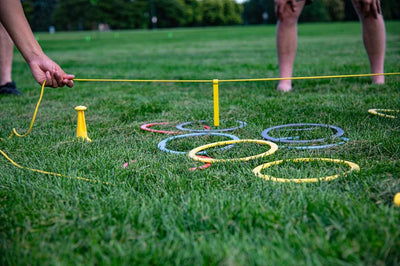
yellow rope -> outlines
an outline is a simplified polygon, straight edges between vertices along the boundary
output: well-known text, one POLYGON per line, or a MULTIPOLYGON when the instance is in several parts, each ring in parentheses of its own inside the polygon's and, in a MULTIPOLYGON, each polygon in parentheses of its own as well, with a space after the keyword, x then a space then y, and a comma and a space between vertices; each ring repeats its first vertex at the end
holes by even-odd
MULTIPOLYGON (((272 78, 265 78, 243 79, 225 79, 217 80, 220 82, 240 82, 263 81, 268 81, 291 80, 300 80, 321 79, 344 78, 364 77, 381 76, 400 75, 400 72, 394 72, 392 73, 380 73, 360 74, 338 75, 317 76, 299 77, 272 78)), ((75 78, 74 81, 95 82, 139 82, 137 83, 145 82, 178 83, 212 83, 214 79, 206 80, 158 80, 154 79, 154 80, 150 79, 146 80, 134 79, 94 79, 96 78, 91 79, 75 78)))
POLYGON ((57 173, 40 170, 22 166, 17 163, 10 158, 6 153, 1 150, 0 149, 0 153, 9 161, 15 166, 21 169, 23 169, 39 173, 61 177, 67 178, 80 180, 90 182, 97 183, 101 183, 109 185, 109 183, 107 182, 103 182, 97 180, 80 177, 71 177, 57 173))
POLYGON ((299 77, 274 78, 268 78, 248 79, 237 79, 223 80, 219 80, 219 82, 239 82, 260 81, 269 81, 290 80, 301 80, 322 79, 344 78, 364 77, 381 76, 400 75, 400 72, 395 72, 391 73, 380 73, 360 74, 336 75, 317 76, 299 77))
POLYGON ((150 80, 129 79, 94 79, 96 78, 90 79, 83 79, 75 78, 74 81, 94 82, 155 82, 166 83, 171 82, 178 83, 182 82, 183 83, 208 83, 214 81, 212 80, 154 80, 148 79, 150 80))
POLYGON ((12 132, 9 137, 10 138, 14 135, 15 135, 19 137, 25 137, 29 134, 32 129, 40 104, 44 93, 44 89, 46 81, 44 81, 42 85, 40 96, 35 109, 32 120, 31 121, 30 126, 28 130, 25 134, 22 134, 22 135, 17 132, 15 128, 13 128, 12 132))

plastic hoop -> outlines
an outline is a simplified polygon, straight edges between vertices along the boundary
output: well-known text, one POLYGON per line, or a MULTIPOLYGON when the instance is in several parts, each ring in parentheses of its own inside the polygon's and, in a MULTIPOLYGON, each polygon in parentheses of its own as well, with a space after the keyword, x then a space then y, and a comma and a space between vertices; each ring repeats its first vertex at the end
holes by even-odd
POLYGON ((157 123, 150 123, 142 125, 140 128, 143 130, 156 133, 169 134, 181 134, 184 132, 176 131, 168 131, 160 130, 150 129, 150 127, 157 125, 165 125, 170 123, 168 122, 161 122, 157 123))
POLYGON ((319 149, 328 148, 336 146, 343 144, 349 140, 349 138, 344 137, 340 137, 340 138, 342 141, 335 143, 322 145, 308 146, 279 146, 280 148, 295 149, 303 150, 306 149, 319 149))
POLYGON ((399 118, 393 115, 388 115, 380 112, 393 112, 400 113, 400 110, 386 109, 370 109, 367 111, 371 114, 380 116, 390 118, 392 118, 394 119, 399 118))
POLYGON ((207 121, 205 120, 200 120, 198 121, 192 122, 188 122, 182 123, 177 125, 176 128, 183 131, 198 132, 221 132, 232 131, 243 127, 247 125, 247 123, 242 121, 237 120, 236 122, 237 122, 240 124, 236 127, 221 129, 216 129, 212 130, 208 129, 202 130, 189 129, 184 127, 184 126, 192 124, 197 122, 198 123, 203 123, 207 121))
MULTIPOLYGON (((208 133, 194 133, 178 135, 162 140, 158 145, 158 148, 163 151, 176 154, 186 154, 187 152, 180 151, 176 151, 172 150, 166 148, 166 143, 171 140, 179 138, 193 137, 198 136, 210 135, 217 136, 224 136, 232 139, 233 140, 238 140, 240 139, 236 136, 228 134, 222 133, 215 133, 212 132, 208 133)), ((229 145, 229 146, 219 149, 221 150, 225 150, 233 147, 233 145, 229 145)), ((206 152, 201 153, 204 154, 206 154, 206 152)))
POLYGON ((298 159, 280 160, 276 161, 267 163, 259 166, 253 169, 253 173, 257 176, 266 180, 277 182, 285 182, 306 183, 310 183, 322 181, 330 181, 335 179, 342 175, 346 176, 350 173, 354 171, 360 171, 360 167, 356 164, 352 162, 337 159, 323 158, 296 158, 298 159), (273 176, 261 174, 261 170, 265 168, 271 167, 271 166, 280 164, 283 162, 289 162, 287 161, 298 162, 324 161, 332 162, 340 164, 345 164, 349 166, 350 170, 341 174, 338 174, 330 176, 315 178, 307 178, 299 179, 297 178, 293 179, 273 177, 273 176))
POLYGON ((304 143, 317 142, 321 142, 325 140, 324 138, 308 140, 295 140, 287 138, 274 138, 268 135, 268 134, 271 130, 285 128, 290 127, 307 126, 311 126, 314 128, 298 129, 290 129, 293 130, 299 131, 304 130, 311 130, 315 128, 316 127, 321 127, 330 128, 334 130, 336 130, 336 134, 335 134, 331 137, 334 138, 341 137, 344 133, 343 129, 340 128, 336 126, 324 124, 306 123, 299 123, 297 124, 286 124, 268 128, 262 131, 261 136, 265 139, 269 140, 273 142, 290 143, 304 143))
POLYGON ((207 163, 226 162, 243 161, 247 161, 267 156, 272 154, 278 150, 278 146, 274 143, 267 141, 263 140, 241 139, 240 140, 222 141, 209 144, 198 147, 192 150, 188 153, 188 156, 196 161, 199 161, 207 163), (206 149, 218 146, 229 145, 235 144, 238 143, 256 143, 270 146, 270 149, 266 152, 257 155, 239 158, 225 159, 203 158, 202 158, 196 154, 206 149))

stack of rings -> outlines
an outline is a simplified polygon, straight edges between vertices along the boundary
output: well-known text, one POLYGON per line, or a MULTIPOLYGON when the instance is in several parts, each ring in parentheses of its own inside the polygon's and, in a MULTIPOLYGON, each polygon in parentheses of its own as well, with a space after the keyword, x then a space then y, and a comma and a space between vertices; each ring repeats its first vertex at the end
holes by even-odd
POLYGON ((357 164, 347 161, 335 159, 325 158, 296 158, 298 159, 286 160, 281 160, 267 163, 259 166, 253 169, 253 173, 257 176, 266 180, 277 182, 288 182, 303 183, 307 183, 325 181, 330 181, 335 179, 342 175, 346 176, 350 173, 354 171, 359 172, 360 168, 357 164), (272 166, 280 164, 283 162, 289 162, 287 161, 298 162, 302 162, 323 161, 349 165, 350 168, 351 169, 343 173, 330 176, 315 178, 305 178, 301 179, 295 178, 294 179, 288 178, 281 178, 275 177, 268 175, 261 174, 261 170, 272 166))
POLYGON ((331 147, 339 145, 344 143, 344 142, 349 140, 348 138, 342 137, 344 133, 343 129, 336 126, 323 124, 307 123, 300 123, 296 124, 286 124, 268 128, 262 131, 261 136, 265 139, 273 142, 282 143, 303 143, 322 142, 326 139, 322 138, 307 140, 297 140, 296 137, 275 138, 270 136, 269 133, 270 131, 275 130, 284 129, 293 127, 310 126, 306 128, 292 129, 286 129, 293 131, 307 131, 315 129, 317 127, 322 127, 329 128, 337 132, 331 138, 339 138, 343 141, 337 143, 331 144, 321 145, 299 146, 281 146, 281 148, 309 149, 319 149, 331 147))

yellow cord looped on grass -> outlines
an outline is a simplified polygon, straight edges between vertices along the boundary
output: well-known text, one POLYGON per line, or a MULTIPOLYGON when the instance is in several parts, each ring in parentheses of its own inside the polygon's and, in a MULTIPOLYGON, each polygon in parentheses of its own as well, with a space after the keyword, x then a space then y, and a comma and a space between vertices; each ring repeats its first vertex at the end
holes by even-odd
POLYGON ((44 93, 45 83, 46 85, 46 80, 45 80, 42 85, 41 90, 40 96, 35 109, 32 120, 31 121, 30 126, 28 130, 25 134, 22 134, 22 135, 17 132, 15 128, 13 128, 11 135, 8 137, 10 138, 14 135, 18 136, 19 137, 26 137, 31 131, 37 114, 38 110, 39 107, 44 93))
POLYGON ((302 183, 313 183, 321 181, 330 181, 335 179, 342 175, 346 176, 348 174, 354 171, 360 171, 360 167, 356 164, 352 162, 337 159, 323 158, 296 158, 298 159, 280 160, 276 161, 267 163, 259 166, 253 169, 253 173, 257 176, 266 180, 277 182, 281 182, 285 183, 287 182, 302 183), (294 179, 288 178, 280 178, 269 175, 260 174, 262 169, 270 167, 274 165, 278 165, 284 162, 291 162, 305 162, 320 161, 331 162, 341 164, 345 164, 349 166, 350 170, 343 173, 330 176, 315 178, 292 178, 294 179))

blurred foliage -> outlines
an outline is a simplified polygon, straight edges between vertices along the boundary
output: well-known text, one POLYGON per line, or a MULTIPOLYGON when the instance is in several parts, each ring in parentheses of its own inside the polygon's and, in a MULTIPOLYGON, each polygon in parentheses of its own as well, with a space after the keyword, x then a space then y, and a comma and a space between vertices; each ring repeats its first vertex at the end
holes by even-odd
POLYGON ((112 0, 25 0, 23 4, 25 12, 33 30, 47 30, 50 25, 55 26, 57 30, 95 30, 99 29, 99 25, 105 26, 105 29, 121 29, 144 28, 158 27, 162 28, 171 27, 203 26, 226 25, 235 25, 242 24, 242 5, 237 3, 233 0, 112 0), (156 16, 156 22, 153 21, 156 16))
MULTIPOLYGON (((302 22, 319 22, 342 21, 351 21, 358 20, 358 17, 353 7, 351 0, 314 0, 312 4, 305 7, 299 20, 302 22)), ((243 15, 243 20, 245 24, 277 23, 276 22, 274 7, 274 1, 270 0, 248 0, 242 4, 244 8, 243 15)), ((400 19, 400 1, 396 0, 387 0, 382 2, 381 0, 382 10, 385 20, 391 20, 400 19)))
MULTIPOLYGON (((100 24, 103 30, 111 29, 154 28, 204 26, 215 26, 249 24, 276 23, 276 18, 274 12, 274 0, 248 0, 241 5, 232 0, 99 0, 25 0, 23 4, 25 12, 33 30, 38 31, 48 30, 49 26, 53 25, 58 30, 98 30, 100 24)), ((316 0, 310 5, 305 7, 300 18, 301 22, 321 22, 359 20, 353 7, 351 0, 316 0)), ((400 0, 387 0, 382 3, 382 10, 386 20, 400 19, 400 0)))

